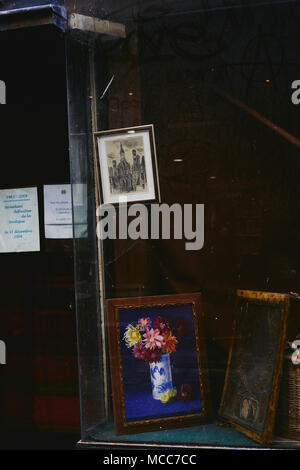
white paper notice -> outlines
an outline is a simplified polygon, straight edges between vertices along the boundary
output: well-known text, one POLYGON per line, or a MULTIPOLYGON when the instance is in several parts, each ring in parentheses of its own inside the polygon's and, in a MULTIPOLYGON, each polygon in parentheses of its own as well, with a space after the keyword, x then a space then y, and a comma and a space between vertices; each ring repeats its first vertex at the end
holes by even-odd
POLYGON ((73 238, 72 215, 71 185, 68 184, 64 185, 44 185, 44 202, 45 224, 45 237, 52 239, 62 239, 73 238))
POLYGON ((11 252, 21 252, 40 251, 40 241, 39 224, 38 203, 37 188, 24 188, 18 189, 0 190, 0 253, 11 252))

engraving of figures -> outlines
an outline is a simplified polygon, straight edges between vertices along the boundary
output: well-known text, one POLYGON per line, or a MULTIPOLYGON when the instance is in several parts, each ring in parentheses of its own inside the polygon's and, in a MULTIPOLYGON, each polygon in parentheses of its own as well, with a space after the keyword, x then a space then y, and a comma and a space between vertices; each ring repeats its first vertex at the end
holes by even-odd
POLYGON ((143 139, 139 137, 134 138, 124 138, 106 142, 107 159, 110 190, 111 194, 125 194, 133 192, 139 192, 147 190, 147 183, 145 161, 144 154, 143 139))

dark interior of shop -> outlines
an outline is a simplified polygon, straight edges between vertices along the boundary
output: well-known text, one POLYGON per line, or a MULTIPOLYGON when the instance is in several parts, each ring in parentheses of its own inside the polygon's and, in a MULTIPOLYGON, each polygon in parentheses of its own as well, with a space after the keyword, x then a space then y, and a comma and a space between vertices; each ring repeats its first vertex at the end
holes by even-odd
POLYGON ((299 63, 294 45, 298 29, 296 7, 290 4, 255 8, 180 14, 160 10, 152 18, 150 11, 142 8, 136 30, 132 29, 126 41, 112 42, 99 40, 98 53, 109 62, 103 80, 103 68, 99 67, 99 83, 108 81, 114 75, 107 103, 108 122, 103 125, 112 129, 154 122, 162 203, 205 203, 205 243, 203 250, 187 252, 184 247, 185 240, 133 241, 124 240, 106 241, 106 286, 108 298, 190 292, 201 292, 202 296, 214 410, 216 417, 221 397, 232 333, 236 289, 247 289, 274 292, 299 293, 299 189, 299 142, 297 138, 297 107, 291 102, 291 84, 299 72, 299 63))

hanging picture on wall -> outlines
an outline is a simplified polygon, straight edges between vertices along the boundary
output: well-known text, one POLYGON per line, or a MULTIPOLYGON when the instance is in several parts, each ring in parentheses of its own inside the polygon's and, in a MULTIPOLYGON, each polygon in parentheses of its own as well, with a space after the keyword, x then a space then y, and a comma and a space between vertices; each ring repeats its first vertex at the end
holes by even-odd
POLYGON ((107 315, 115 430, 117 434, 133 433, 193 425, 208 422, 210 417, 210 399, 205 347, 205 339, 202 321, 200 294, 180 294, 174 295, 107 300, 107 315))
POLYGON ((102 131, 94 133, 97 161, 100 177, 100 182, 101 202, 104 204, 118 204, 126 202, 130 204, 135 202, 160 201, 156 153, 154 133, 154 129, 153 125, 147 125, 116 130, 102 131))
POLYGON ((264 292, 238 290, 237 295, 236 314, 232 344, 229 357, 223 394, 220 409, 220 416, 234 427, 259 443, 271 442, 272 438, 277 403, 280 384, 280 379, 286 335, 287 319, 289 308, 289 295, 264 292))

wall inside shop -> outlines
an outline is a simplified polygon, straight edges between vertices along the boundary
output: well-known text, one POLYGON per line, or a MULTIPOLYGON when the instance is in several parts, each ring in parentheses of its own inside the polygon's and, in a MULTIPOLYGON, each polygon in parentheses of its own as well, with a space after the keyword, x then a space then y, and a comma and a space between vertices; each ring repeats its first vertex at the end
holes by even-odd
MULTIPOLYGON (((230 8, 217 11, 179 12, 161 8, 160 2, 151 2, 156 8, 151 16, 146 4, 139 4, 136 23, 129 26, 126 40, 117 42, 99 40, 99 52, 108 58, 106 83, 114 76, 107 98, 108 121, 106 127, 112 129, 154 123, 162 203, 201 203, 205 204, 205 242, 202 251, 187 252, 184 246, 185 240, 116 240, 114 244, 105 241, 107 297, 120 297, 191 292, 202 292, 215 408, 219 403, 231 340, 236 290, 240 288, 276 292, 300 292, 299 274, 300 264, 298 244, 300 230, 299 209, 299 146, 297 142, 298 109, 291 101, 291 83, 300 76, 296 44, 299 12, 293 4, 239 9, 230 8), (284 137, 277 128, 287 131, 284 137)), ((103 67, 98 67, 99 77, 103 76, 103 67)))

